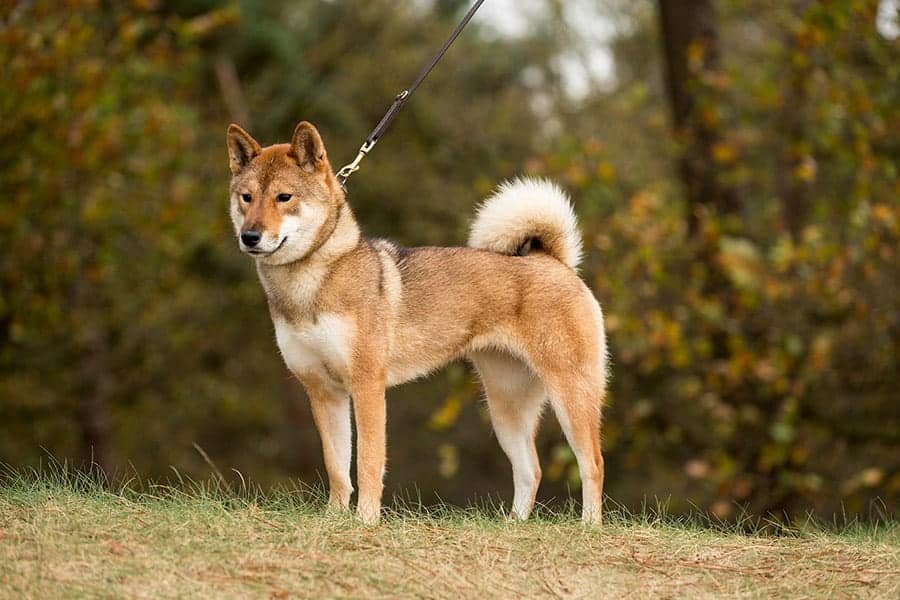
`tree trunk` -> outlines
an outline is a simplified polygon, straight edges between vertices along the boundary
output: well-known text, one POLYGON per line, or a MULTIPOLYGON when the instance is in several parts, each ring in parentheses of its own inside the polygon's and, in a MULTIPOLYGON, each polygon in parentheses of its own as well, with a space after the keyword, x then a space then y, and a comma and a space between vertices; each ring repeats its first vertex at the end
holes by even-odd
POLYGON ((718 214, 737 212, 739 205, 736 190, 720 181, 713 156, 713 149, 721 137, 717 118, 714 112, 698 110, 699 98, 703 93, 712 91, 704 82, 702 76, 711 74, 719 69, 719 50, 716 14, 712 0, 659 0, 659 14, 664 55, 666 83, 676 137, 682 146, 679 164, 680 174, 687 193, 689 231, 694 234, 697 230, 699 209, 705 205, 718 214))
MULTIPOLYGON (((115 381, 109 367, 110 351, 107 332, 100 326, 85 323, 82 328, 86 332, 79 345, 78 371, 79 380, 73 391, 75 399, 74 416, 80 431, 84 459, 90 462, 90 468, 99 468, 108 476, 112 476, 116 467, 112 442, 113 434, 113 423, 109 405, 115 389, 115 381)), ((71 296, 71 306, 89 312, 88 307, 96 301, 85 279, 80 279, 75 283, 71 296)))
POLYGON ((246 129, 251 129, 252 125, 249 108, 247 103, 234 61, 224 53, 219 53, 213 64, 216 77, 223 100, 228 110, 230 119, 235 123, 239 124, 246 129))
MULTIPOLYGON (((815 174, 815 162, 809 152, 806 128, 806 114, 809 97, 808 90, 811 73, 811 61, 808 55, 801 61, 794 60, 794 55, 810 52, 808 38, 800 31, 791 31, 785 44, 789 74, 785 92, 785 100, 780 114, 781 129, 785 141, 779 163, 776 169, 778 194, 781 200, 784 223, 793 238, 797 240, 805 223, 809 207, 809 196, 815 174)), ((798 22, 802 22, 803 16, 809 5, 809 0, 793 0, 793 10, 798 22)))
POLYGON ((113 475, 115 467, 111 445, 111 425, 107 400, 99 389, 93 393, 89 393, 77 399, 76 406, 76 418, 80 430, 85 457, 91 461, 91 465, 100 468, 108 477, 113 475))

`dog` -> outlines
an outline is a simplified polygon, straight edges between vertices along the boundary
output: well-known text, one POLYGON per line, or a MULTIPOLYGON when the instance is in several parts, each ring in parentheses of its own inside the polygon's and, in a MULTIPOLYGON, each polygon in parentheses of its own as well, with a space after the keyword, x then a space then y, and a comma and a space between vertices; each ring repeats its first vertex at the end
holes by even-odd
POLYGON ((483 384, 493 427, 513 470, 514 494, 510 518, 528 519, 542 475, 534 440, 540 416, 548 399, 577 458, 583 493, 582 521, 600 523, 604 465, 600 442, 601 412, 607 381, 607 347, 601 306, 576 272, 582 253, 580 231, 569 199, 554 183, 523 178, 504 184, 479 207, 466 247, 404 247, 386 240, 364 238, 330 162, 320 133, 306 121, 297 124, 290 143, 263 147, 237 124, 226 130, 230 169, 230 213, 240 250, 253 258, 267 299, 278 347, 288 368, 305 388, 320 435, 329 484, 329 506, 349 510, 351 493, 351 398, 357 434, 357 516, 365 523, 379 522, 386 460, 386 388, 424 376, 460 357, 472 362, 483 384))

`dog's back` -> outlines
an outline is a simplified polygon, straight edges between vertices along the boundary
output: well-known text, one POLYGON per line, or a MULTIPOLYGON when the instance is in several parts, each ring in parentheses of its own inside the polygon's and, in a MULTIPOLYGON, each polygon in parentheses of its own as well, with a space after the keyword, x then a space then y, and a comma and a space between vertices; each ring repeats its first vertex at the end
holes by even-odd
POLYGON ((472 226, 469 248, 404 248, 379 240, 373 246, 395 264, 401 286, 388 379, 392 385, 427 373, 452 359, 485 349, 501 350, 521 358, 535 337, 541 347, 558 345, 555 339, 564 336, 557 347, 567 347, 566 361, 591 362, 605 380, 605 341, 598 304, 574 270, 581 256, 580 234, 567 197, 553 184, 534 180, 520 180, 505 185, 482 205, 472 226))

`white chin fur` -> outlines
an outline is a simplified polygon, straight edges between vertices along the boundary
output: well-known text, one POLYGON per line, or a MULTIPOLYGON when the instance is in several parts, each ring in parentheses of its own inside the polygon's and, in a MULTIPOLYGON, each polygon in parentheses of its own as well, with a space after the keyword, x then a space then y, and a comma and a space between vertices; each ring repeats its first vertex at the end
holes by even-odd
POLYGON ((306 256, 314 243, 319 232, 327 217, 327 210, 325 206, 319 205, 304 205, 301 210, 301 216, 288 216, 283 218, 278 237, 274 239, 270 249, 260 248, 261 250, 268 251, 278 248, 278 244, 284 241, 280 248, 272 254, 256 257, 259 262, 270 265, 286 264, 300 259, 306 256))

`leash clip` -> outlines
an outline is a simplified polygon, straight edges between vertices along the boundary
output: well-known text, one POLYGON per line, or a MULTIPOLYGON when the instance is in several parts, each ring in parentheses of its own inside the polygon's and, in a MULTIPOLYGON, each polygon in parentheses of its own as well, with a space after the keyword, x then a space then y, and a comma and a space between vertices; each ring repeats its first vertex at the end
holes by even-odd
POLYGON ((352 162, 344 166, 338 171, 336 175, 343 189, 346 193, 346 182, 349 177, 360 168, 359 165, 376 143, 375 141, 367 141, 362 144, 356 157, 352 162))
POLYGON ((460 34, 485 0, 475 0, 463 18, 437 53, 419 74, 409 87, 396 95, 392 103, 373 131, 369 135, 361 147, 355 159, 350 163, 342 167, 336 174, 337 179, 345 193, 347 193, 346 181, 353 173, 359 169, 359 164, 380 138, 390 125, 406 101, 424 80, 443 57, 449 48, 460 34))

